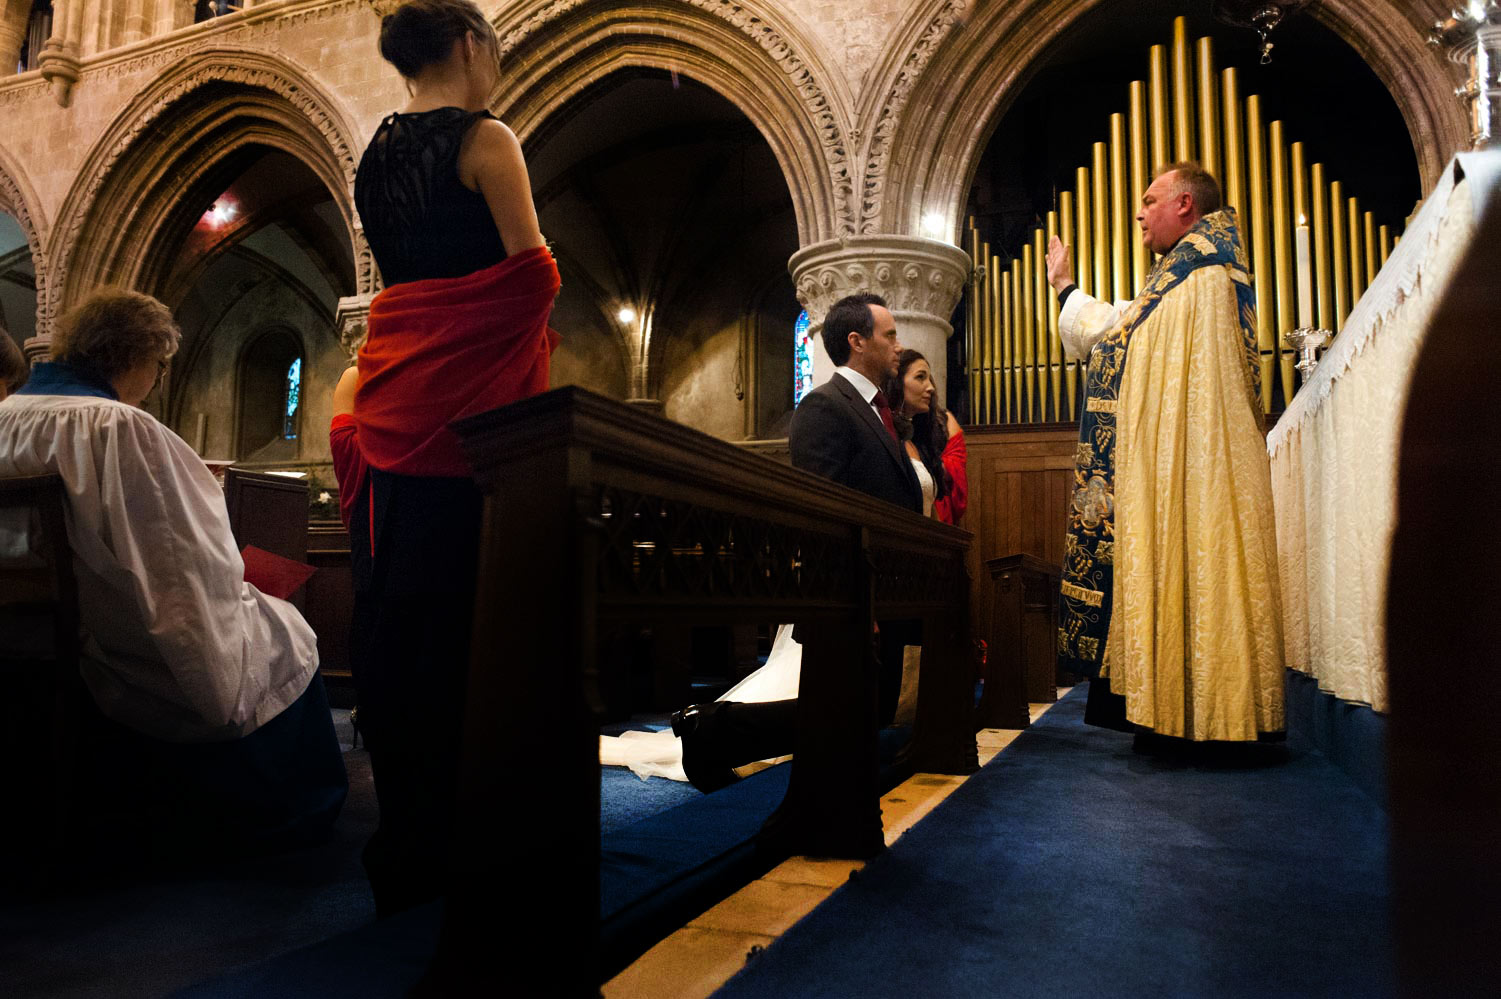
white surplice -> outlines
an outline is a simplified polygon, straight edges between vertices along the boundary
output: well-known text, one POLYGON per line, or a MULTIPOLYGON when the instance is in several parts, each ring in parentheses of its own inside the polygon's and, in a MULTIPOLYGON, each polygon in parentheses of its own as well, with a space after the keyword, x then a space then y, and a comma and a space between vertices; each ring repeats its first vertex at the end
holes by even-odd
MULTIPOLYGON (((318 665, 315 635, 294 607, 243 582, 244 566, 230 529, 223 491, 200 458, 179 437, 143 410, 102 397, 17 394, 0 403, 0 476, 59 473, 66 484, 68 538, 73 549, 85 639, 83 678, 104 715, 143 734, 170 741, 205 742, 243 737, 276 716, 305 691, 318 665)), ((26 524, 0 521, 0 553, 24 552, 26 524)))

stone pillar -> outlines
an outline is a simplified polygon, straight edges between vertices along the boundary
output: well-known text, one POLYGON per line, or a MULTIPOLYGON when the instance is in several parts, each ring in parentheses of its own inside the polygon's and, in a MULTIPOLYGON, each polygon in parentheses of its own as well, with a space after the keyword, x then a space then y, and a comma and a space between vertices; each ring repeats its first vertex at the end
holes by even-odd
POLYGON ((374 295, 358 295, 340 298, 337 304, 334 324, 342 345, 351 362, 365 341, 367 334, 368 315, 374 295))
POLYGON ((969 254, 950 244, 922 237, 890 235, 861 235, 806 246, 791 257, 789 265, 799 300, 808 312, 814 347, 814 382, 819 385, 832 375, 833 364, 822 347, 822 319, 834 302, 847 295, 869 291, 884 297, 893 313, 901 345, 921 351, 929 360, 940 400, 945 392, 947 341, 953 330, 949 320, 972 269, 969 254))
POLYGON ((0 4, 0 77, 14 75, 18 64, 21 50, 28 32, 30 21, 30 0, 9 0, 0 4))
POLYGON ((150 26, 148 22, 147 5, 148 0, 126 0, 125 7, 125 13, 121 43, 126 44, 142 40, 150 35, 150 26))
POLYGON ((38 58, 41 75, 50 83, 56 102, 62 107, 70 106, 72 88, 79 78, 81 64, 79 54, 79 0, 57 0, 54 4, 53 33, 44 46, 38 58))

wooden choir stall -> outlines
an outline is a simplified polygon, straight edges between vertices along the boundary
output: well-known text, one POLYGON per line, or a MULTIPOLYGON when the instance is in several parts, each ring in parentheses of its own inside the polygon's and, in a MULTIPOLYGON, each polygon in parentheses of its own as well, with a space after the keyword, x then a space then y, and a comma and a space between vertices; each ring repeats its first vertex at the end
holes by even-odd
POLYGON ((560 994, 595 994, 599 973, 587 956, 596 937, 599 906, 599 706, 602 672, 612 667, 597 654, 599 635, 619 625, 797 623, 805 636, 796 751, 787 794, 765 838, 771 852, 866 858, 883 848, 877 769, 877 701, 871 637, 875 620, 922 619, 924 639, 911 765, 925 772, 963 774, 977 768, 968 611, 967 532, 912 514, 682 426, 576 388, 567 388, 469 419, 458 426, 486 501, 467 710, 457 850, 470 874, 467 888, 451 898, 433 971, 446 978, 499 967, 543 973, 560 994), (518 923, 507 914, 519 905, 528 915, 518 923))

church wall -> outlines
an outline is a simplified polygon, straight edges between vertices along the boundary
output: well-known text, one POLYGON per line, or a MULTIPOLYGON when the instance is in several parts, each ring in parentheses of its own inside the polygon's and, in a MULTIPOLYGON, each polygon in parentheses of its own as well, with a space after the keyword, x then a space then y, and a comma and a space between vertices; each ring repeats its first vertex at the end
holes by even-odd
MULTIPOLYGON (((659 32, 658 51, 615 57, 658 65, 671 56, 729 51, 704 42, 713 34, 755 39, 768 58, 764 66, 727 66, 715 71, 754 81, 789 76, 798 82, 802 133, 818 136, 815 148, 773 143, 776 154, 817 160, 783 167, 788 176, 825 177, 842 200, 819 205, 824 216, 840 213, 837 232, 910 233, 928 205, 943 204, 954 222, 986 124, 1028 57, 1045 57, 1046 42, 1094 3, 1072 6, 1052 0, 771 0, 673 0, 652 6, 682 9, 680 20, 712 18, 712 27, 659 32), (1013 15, 1043 29, 1029 40, 1013 15)), ((0 159, 23 175, 35 227, 44 233, 48 260, 76 234, 55 231, 63 206, 100 138, 143 89, 188 55, 210 49, 259 51, 284 59, 327 93, 359 146, 385 114, 406 100, 401 80, 376 54, 377 5, 361 0, 269 0, 217 21, 173 28, 161 16, 147 21, 144 30, 164 33, 97 54, 84 44, 77 83, 31 71, 0 82, 0 159)), ((1396 40, 1384 48, 1366 37, 1372 31, 1339 0, 1321 14, 1389 80, 1429 148, 1427 159, 1441 162, 1463 128, 1463 114, 1452 97, 1453 71, 1436 51, 1408 46, 1437 2, 1424 0, 1407 10, 1392 0, 1371 4, 1396 40)), ((746 432, 744 413, 708 405, 715 392, 733 400, 732 381, 711 381, 733 369, 722 344, 739 342, 721 327, 695 341, 707 368, 691 376, 667 371, 658 380, 669 413, 714 412, 707 422, 737 439, 746 432)), ((480 4, 501 28, 502 38, 584 34, 595 15, 588 4, 560 4, 543 0, 507 0, 480 4)), ((609 362, 603 334, 596 345, 579 336, 559 354, 560 376, 617 396, 619 361, 609 362)), ((122 39, 130 26, 102 33, 97 22, 72 31, 74 39, 122 39)), ((764 132, 784 111, 769 104, 753 116, 764 132)), ((770 403, 758 397, 753 425, 766 423, 770 403)), ((538 88, 548 89, 548 66, 540 66, 538 88)), ((805 243, 812 228, 799 218, 805 243)))
POLYGON ((550 387, 575 385, 614 399, 623 400, 628 397, 629 379, 619 341, 614 332, 607 328, 604 316, 576 290, 571 288, 565 274, 564 287, 555 303, 550 325, 561 333, 561 342, 552 357, 550 387))
POLYGON ((695 331, 696 336, 674 336, 665 349, 660 397, 667 417, 722 439, 737 440, 746 437, 744 402, 736 399, 735 391, 738 347, 741 341, 741 321, 711 330, 695 331))
POLYGON ((254 270, 236 275, 228 264, 211 268, 178 309, 177 316, 185 337, 172 371, 174 400, 166 422, 182 437, 192 443, 199 413, 208 415, 204 456, 245 458, 236 452, 236 407, 238 403, 238 366, 245 346, 270 327, 283 326, 296 332, 304 347, 299 461, 329 461, 327 428, 332 416, 332 392, 348 361, 322 305, 275 278, 254 270))

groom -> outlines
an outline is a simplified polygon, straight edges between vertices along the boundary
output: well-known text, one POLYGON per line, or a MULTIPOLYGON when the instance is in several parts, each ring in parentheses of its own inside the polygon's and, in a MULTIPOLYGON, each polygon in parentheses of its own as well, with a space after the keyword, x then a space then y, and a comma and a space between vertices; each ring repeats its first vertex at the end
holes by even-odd
MULTIPOLYGON (((861 292, 836 301, 825 317, 822 335, 827 354, 837 366, 832 377, 805 397, 794 414, 789 441, 793 466, 921 514, 922 487, 897 435, 883 385, 897 374, 901 349, 893 316, 880 296, 861 292)), ((757 704, 729 702, 690 706, 672 715, 673 731, 683 740, 683 768, 694 786, 706 793, 734 782, 733 767, 790 753, 796 733, 795 699, 757 704)), ((913 636, 909 622, 887 624, 880 637, 879 701, 881 725, 890 725, 899 696, 903 647, 913 636)))

